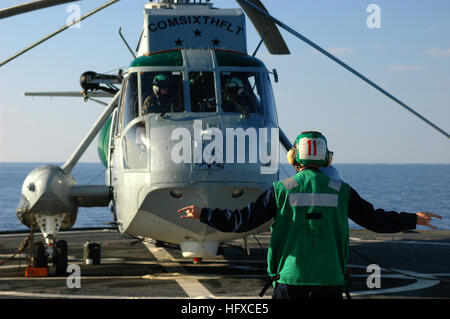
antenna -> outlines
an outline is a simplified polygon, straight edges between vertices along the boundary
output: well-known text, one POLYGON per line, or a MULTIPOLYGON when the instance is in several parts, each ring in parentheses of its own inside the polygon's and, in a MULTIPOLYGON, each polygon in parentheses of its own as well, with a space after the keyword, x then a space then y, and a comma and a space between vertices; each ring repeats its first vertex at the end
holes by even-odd
POLYGON ((120 26, 118 31, 119 35, 128 49, 131 54, 134 58, 135 59, 136 59, 136 55, 135 54, 132 50, 128 43, 124 37, 121 32, 121 28, 120 26))
POLYGON ((260 47, 264 41, 265 38, 269 31, 269 29, 266 29, 262 37, 261 38, 261 39, 252 55, 252 57, 255 57, 260 47))

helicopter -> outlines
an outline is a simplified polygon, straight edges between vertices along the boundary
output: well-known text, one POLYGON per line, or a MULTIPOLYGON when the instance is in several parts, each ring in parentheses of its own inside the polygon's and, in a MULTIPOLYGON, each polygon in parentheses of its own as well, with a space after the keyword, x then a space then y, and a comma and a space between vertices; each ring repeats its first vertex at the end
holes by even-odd
MULTIPOLYGON (((293 146, 279 126, 270 78, 277 80, 277 72, 268 70, 262 61, 248 53, 244 11, 250 18, 270 53, 275 54, 289 54, 289 50, 276 25, 281 26, 359 77, 380 90, 408 110, 413 110, 344 63, 271 16, 260 1, 237 0, 242 9, 216 9, 210 2, 172 1, 168 0, 144 5, 144 24, 135 56, 127 69, 115 75, 100 74, 90 71, 83 74, 80 81, 83 91, 74 95, 93 100, 97 97, 111 97, 104 111, 70 158, 62 166, 48 165, 37 168, 28 175, 23 184, 21 201, 17 209, 18 219, 28 227, 39 226, 45 241, 35 243, 34 254, 36 260, 46 260, 47 256, 55 263, 57 273, 64 274, 67 266, 67 242, 56 239, 59 230, 72 227, 76 220, 78 207, 110 207, 118 232, 178 244, 184 257, 199 257, 216 256, 220 243, 268 230, 268 223, 248 233, 238 234, 221 233, 194 221, 181 221, 176 213, 177 208, 192 204, 210 207, 241 207, 253 200, 274 181, 278 179, 278 149, 271 146, 280 142, 287 151, 293 146), (99 156, 106 169, 106 185, 78 185, 71 173, 80 158, 97 135, 99 136, 99 156), (151 103, 152 97, 164 90, 171 90, 170 107, 166 108, 151 103), (245 102, 238 101, 242 94, 246 96, 245 102), (259 161, 251 157, 255 154, 261 155, 259 161)), ((50 5, 69 1, 38 1, 50 5)), ((439 131, 431 122, 416 114, 439 131)))

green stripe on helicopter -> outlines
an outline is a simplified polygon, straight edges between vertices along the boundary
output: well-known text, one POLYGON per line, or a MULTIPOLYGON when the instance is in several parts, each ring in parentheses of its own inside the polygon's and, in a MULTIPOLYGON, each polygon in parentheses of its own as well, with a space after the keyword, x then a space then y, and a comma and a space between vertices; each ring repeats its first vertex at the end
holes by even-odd
MULTIPOLYGON (((142 56, 137 58, 131 62, 130 67, 164 66, 183 66, 183 57, 180 49, 173 51, 158 53, 147 56, 142 56)), ((215 50, 216 59, 219 66, 244 67, 264 67, 264 63, 258 59, 249 55, 245 55, 240 53, 231 52, 219 50, 215 50)))
POLYGON ((106 122, 99 133, 98 143, 98 147, 97 149, 99 157, 101 161, 105 167, 108 167, 108 153, 109 145, 110 133, 110 129, 112 121, 112 117, 110 117, 106 122))
POLYGON ((137 58, 131 62, 130 67, 134 67, 157 66, 183 66, 183 59, 181 51, 177 50, 168 52, 153 54, 148 56, 142 56, 137 58))
POLYGON ((264 63, 258 59, 249 55, 246 55, 227 51, 215 50, 217 62, 219 66, 252 67, 264 67, 264 63))

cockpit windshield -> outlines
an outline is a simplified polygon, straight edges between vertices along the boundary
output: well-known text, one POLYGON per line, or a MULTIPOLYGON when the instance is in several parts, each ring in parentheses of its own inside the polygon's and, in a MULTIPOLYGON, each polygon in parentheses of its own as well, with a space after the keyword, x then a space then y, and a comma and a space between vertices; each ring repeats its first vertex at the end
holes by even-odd
POLYGON ((205 72, 201 71, 199 72, 190 72, 189 75, 190 99, 192 112, 217 112, 216 102, 216 98, 214 82, 214 72, 205 72))
POLYGON ((263 72, 205 71, 191 71, 184 73, 180 71, 150 71, 148 72, 132 72, 124 82, 122 89, 120 115, 120 130, 124 129, 136 117, 151 114, 159 114, 163 115, 167 113, 196 112, 234 113, 247 115, 254 114, 265 115, 265 118, 271 121, 276 118, 273 95, 267 73, 263 72))
POLYGON ((122 90, 121 103, 121 109, 120 114, 122 120, 120 121, 121 128, 125 128, 128 123, 138 116, 138 93, 137 78, 136 73, 131 73, 130 75, 124 83, 122 90))
POLYGON ((185 111, 184 102, 182 72, 143 72, 141 75, 142 103, 142 115, 153 113, 181 112, 185 111))
POLYGON ((262 91, 260 77, 259 73, 245 72, 221 72, 222 108, 224 112, 238 112, 246 114, 255 113, 262 113, 261 98, 262 91))

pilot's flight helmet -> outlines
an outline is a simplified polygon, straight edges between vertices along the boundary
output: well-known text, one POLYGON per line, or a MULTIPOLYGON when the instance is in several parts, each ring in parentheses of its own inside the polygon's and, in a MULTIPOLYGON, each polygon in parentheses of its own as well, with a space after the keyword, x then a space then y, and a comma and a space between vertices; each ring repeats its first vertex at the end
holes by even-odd
POLYGON ((170 82, 168 76, 164 74, 159 74, 155 76, 153 80, 153 90, 155 94, 159 94, 159 90, 161 89, 168 88, 170 84, 170 82))
POLYGON ((328 150, 327 145, 327 141, 324 135, 319 132, 315 131, 306 131, 298 135, 296 139, 294 144, 294 148, 288 152, 288 160, 291 165, 295 166, 300 164, 305 165, 309 165, 314 164, 319 166, 323 166, 327 167, 331 164, 332 158, 333 153, 328 150))
POLYGON ((244 92, 244 85, 242 81, 242 80, 237 77, 232 77, 227 81, 226 85, 227 89, 233 94, 240 95, 244 92))

